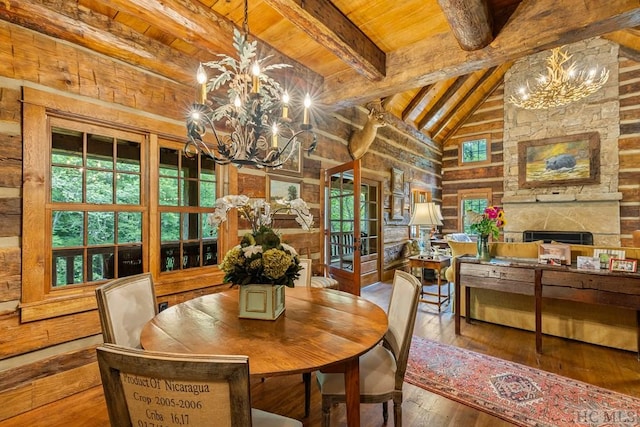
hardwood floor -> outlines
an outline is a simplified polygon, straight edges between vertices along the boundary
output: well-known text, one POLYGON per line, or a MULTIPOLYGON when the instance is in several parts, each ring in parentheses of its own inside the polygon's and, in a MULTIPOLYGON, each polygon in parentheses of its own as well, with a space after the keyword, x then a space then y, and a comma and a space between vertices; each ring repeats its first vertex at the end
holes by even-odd
MULTIPOLYGON (((640 398, 640 366, 635 353, 607 348, 548 336, 544 336, 544 355, 535 354, 534 333, 479 322, 469 325, 463 325, 462 336, 454 335, 454 322, 450 306, 444 306, 444 312, 439 314, 435 305, 420 303, 414 334, 538 368, 640 398)), ((7 420, 0 422, 1 427, 44 427, 63 426, 68 427, 109 426, 108 418, 101 387, 89 390, 7 420)), ((511 425, 503 421, 405 383, 403 418, 405 426, 465 426, 490 427, 511 425)), ((303 385, 299 374, 285 377, 272 377, 263 382, 259 380, 252 381, 252 406, 300 419, 308 427, 321 427, 321 403, 314 377, 312 387, 311 416, 303 420, 303 385)), ((362 295, 386 308, 391 288, 390 283, 378 283, 363 289, 362 295)), ((383 426, 381 405, 362 405, 362 426, 383 426)), ((346 426, 344 404, 332 408, 332 426, 346 426)), ((394 425, 391 415, 388 426, 394 425)))

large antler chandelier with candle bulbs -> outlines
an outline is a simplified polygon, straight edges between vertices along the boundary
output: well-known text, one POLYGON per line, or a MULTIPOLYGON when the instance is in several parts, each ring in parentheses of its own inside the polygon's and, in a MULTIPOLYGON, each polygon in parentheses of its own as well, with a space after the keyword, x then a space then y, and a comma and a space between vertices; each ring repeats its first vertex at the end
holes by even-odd
POLYGON ((605 68, 599 69, 595 66, 589 69, 578 70, 575 62, 565 66, 572 57, 559 48, 554 48, 546 61, 546 74, 541 74, 533 86, 528 83, 518 89, 517 93, 510 96, 509 102, 518 107, 526 109, 546 109, 564 105, 586 97, 600 89, 608 81, 609 71, 605 68))
POLYGON ((307 153, 314 151, 317 143, 316 135, 312 131, 309 116, 311 101, 309 93, 304 97, 302 121, 297 130, 294 122, 295 110, 291 109, 289 94, 278 82, 267 75, 268 71, 291 67, 287 64, 267 64, 268 57, 258 59, 257 54, 257 41, 248 42, 248 0, 244 1, 243 33, 234 28, 233 45, 238 55, 238 59, 222 54, 216 55, 221 59, 200 64, 196 77, 200 86, 200 101, 192 105, 187 120, 188 138, 184 150, 186 156, 193 157, 199 153, 219 164, 249 165, 259 168, 278 169, 299 149, 302 134, 309 134, 311 141, 310 145, 304 148, 307 153), (226 86, 226 102, 216 104, 207 99, 207 92, 223 91, 226 86), (209 79, 204 67, 214 70, 217 74, 209 79), (212 136, 205 142, 205 135, 209 130, 212 136))

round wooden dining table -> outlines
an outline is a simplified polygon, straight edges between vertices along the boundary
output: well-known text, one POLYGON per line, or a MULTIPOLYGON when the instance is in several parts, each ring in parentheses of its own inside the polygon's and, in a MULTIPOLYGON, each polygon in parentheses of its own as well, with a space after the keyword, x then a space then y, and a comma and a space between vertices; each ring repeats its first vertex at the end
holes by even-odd
POLYGON ((250 375, 261 377, 311 372, 320 369, 343 371, 345 375, 347 420, 349 426, 360 426, 359 367, 358 357, 380 342, 388 327, 386 312, 377 305, 363 298, 336 290, 305 287, 294 287, 285 289, 285 313, 273 321, 238 318, 238 288, 202 296, 173 306, 161 312, 145 325, 141 334, 141 345, 147 350, 191 354, 234 354, 249 356, 250 375))

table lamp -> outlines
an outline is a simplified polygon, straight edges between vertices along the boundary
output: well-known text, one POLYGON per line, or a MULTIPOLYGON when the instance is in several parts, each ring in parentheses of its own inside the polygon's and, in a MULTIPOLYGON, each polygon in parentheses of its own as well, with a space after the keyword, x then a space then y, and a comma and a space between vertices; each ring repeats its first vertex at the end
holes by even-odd
POLYGON ((433 226, 438 226, 443 225, 441 218, 442 216, 440 212, 439 206, 432 202, 427 202, 423 203, 415 203, 412 216, 409 225, 419 227, 423 251, 420 253, 428 255, 431 253, 430 230, 433 226))

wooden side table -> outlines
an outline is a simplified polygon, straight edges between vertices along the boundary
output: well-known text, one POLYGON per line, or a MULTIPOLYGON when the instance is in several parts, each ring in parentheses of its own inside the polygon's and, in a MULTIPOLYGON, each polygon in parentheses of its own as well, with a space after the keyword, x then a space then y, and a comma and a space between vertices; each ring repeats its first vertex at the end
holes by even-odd
POLYGON ((437 305, 440 313, 442 305, 450 301, 451 297, 450 285, 448 281, 444 283, 447 287, 447 294, 443 296, 441 288, 443 286, 442 279, 441 269, 451 265, 451 257, 447 256, 440 256, 432 257, 420 255, 409 257, 409 262, 410 268, 421 268, 421 283, 424 288, 424 269, 430 269, 434 271, 437 279, 437 292, 426 292, 422 287, 420 301, 425 303, 437 305), (424 296, 433 296, 438 297, 436 301, 429 299, 425 299, 424 296))

